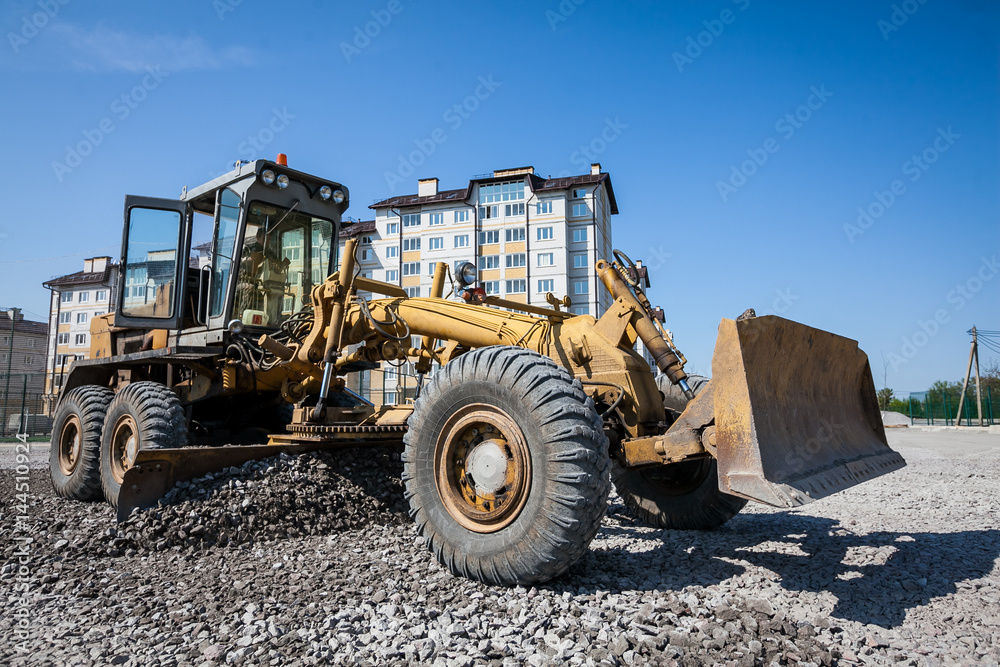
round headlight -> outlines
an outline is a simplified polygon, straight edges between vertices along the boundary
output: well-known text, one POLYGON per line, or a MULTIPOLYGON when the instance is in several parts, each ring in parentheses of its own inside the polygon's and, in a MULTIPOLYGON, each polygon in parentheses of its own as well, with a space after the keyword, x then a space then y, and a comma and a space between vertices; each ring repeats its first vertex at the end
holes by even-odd
POLYGON ((275 174, 271 169, 266 169, 261 172, 261 179, 266 185, 270 185, 274 183, 275 179, 275 174))
POLYGON ((332 195, 332 189, 329 185, 324 185, 320 187, 319 192, 320 197, 324 200, 329 200, 332 195))
POLYGON ((339 189, 333 192, 333 198, 336 203, 340 204, 345 200, 345 196, 344 192, 339 189))
POLYGON ((456 274, 456 278, 461 286, 465 287, 471 285, 477 281, 477 273, 476 266, 470 262, 463 262, 457 269, 456 274))
POLYGON ((289 184, 289 180, 288 176, 284 174, 277 175, 276 182, 277 186, 281 189, 287 188, 289 184))
POLYGON ((233 319, 228 323, 227 328, 229 332, 235 335, 239 334, 243 331, 244 327, 244 323, 239 319, 233 319))

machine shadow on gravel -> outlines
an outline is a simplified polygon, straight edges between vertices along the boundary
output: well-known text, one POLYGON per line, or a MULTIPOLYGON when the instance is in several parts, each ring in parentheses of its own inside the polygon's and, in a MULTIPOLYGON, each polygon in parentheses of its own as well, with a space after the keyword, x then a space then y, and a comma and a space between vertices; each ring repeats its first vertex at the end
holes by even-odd
MULTIPOLYGON (((831 592, 837 599, 831 617, 889 628, 901 626, 908 610, 957 591, 958 584, 990 575, 1000 554, 1000 529, 948 533, 896 532, 889 531, 855 534, 835 520, 786 512, 769 514, 743 514, 715 531, 678 531, 646 532, 624 514, 616 515, 623 525, 603 527, 597 538, 629 538, 631 545, 601 550, 594 549, 565 576, 554 582, 553 588, 608 590, 657 589, 680 590, 687 586, 709 586, 749 572, 741 560, 775 574, 760 573, 762 578, 774 580, 787 591, 831 592), (634 540, 648 541, 650 550, 636 550, 634 540)), ((764 596, 749 586, 745 592, 747 597, 764 596)))

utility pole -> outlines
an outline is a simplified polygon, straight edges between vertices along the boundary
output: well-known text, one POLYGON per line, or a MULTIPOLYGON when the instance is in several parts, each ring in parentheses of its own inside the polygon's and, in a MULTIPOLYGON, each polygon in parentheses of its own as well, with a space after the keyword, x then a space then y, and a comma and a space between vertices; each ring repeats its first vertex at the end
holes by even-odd
POLYGON ((956 419, 956 423, 960 424, 965 397, 973 365, 973 360, 975 363, 975 371, 977 402, 977 414, 979 427, 983 427, 982 408, 982 398, 980 380, 978 349, 978 339, 977 330, 974 325, 969 332, 972 336, 972 340, 969 359, 966 372, 964 377, 956 419))
POLYGON ((7 427, 7 410, 9 395, 10 379, 12 367, 16 316, 21 309, 12 307, 6 311, 11 320, 11 329, 8 356, 8 363, 5 383, 4 402, 3 404, 2 419, 0 419, 0 434, 5 434, 7 427))

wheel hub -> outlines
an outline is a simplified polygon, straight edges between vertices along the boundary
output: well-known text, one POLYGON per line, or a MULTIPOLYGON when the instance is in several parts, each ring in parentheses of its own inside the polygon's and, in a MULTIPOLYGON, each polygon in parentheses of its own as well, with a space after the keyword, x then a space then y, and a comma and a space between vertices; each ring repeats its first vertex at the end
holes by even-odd
POLYGON ((439 495, 450 515, 461 525, 471 531, 482 533, 497 532, 515 520, 526 502, 530 485, 530 457, 525 438, 516 422, 503 409, 487 404, 473 404, 456 411, 443 427, 435 448, 435 479, 439 495))
POLYGON ((81 437, 81 425, 79 419, 74 415, 68 419, 63 427, 59 437, 59 464, 62 473, 67 476, 71 475, 75 470, 79 462, 82 448, 81 437))
POLYGON ((112 475, 120 485, 126 471, 132 467, 140 446, 137 427, 135 421, 129 414, 121 418, 115 426, 112 439, 110 457, 112 475))

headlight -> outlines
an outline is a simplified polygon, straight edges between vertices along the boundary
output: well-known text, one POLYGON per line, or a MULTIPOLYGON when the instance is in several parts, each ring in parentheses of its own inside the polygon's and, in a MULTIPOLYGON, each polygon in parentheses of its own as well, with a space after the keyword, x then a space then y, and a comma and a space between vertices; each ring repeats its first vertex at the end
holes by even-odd
POLYGON ((474 264, 470 262, 464 262, 456 269, 456 279, 462 287, 465 287, 471 285, 477 281, 477 270, 474 264))
POLYGON ((332 195, 332 189, 329 185, 324 185, 320 187, 319 192, 320 197, 324 200, 329 200, 332 195))
POLYGON ((227 328, 229 332, 235 335, 239 334, 243 331, 244 327, 243 322, 239 319, 233 319, 228 323, 227 328))
POLYGON ((272 185, 275 180, 275 174, 272 170, 266 169, 261 172, 261 179, 265 185, 272 185))
POLYGON ((278 188, 282 189, 286 188, 289 184, 289 179, 287 175, 283 174, 277 176, 276 181, 278 188))
POLYGON ((340 204, 345 200, 345 196, 344 192, 339 189, 333 192, 333 198, 336 203, 340 204))

